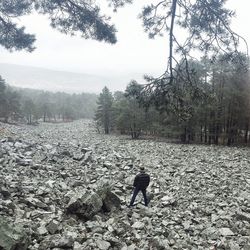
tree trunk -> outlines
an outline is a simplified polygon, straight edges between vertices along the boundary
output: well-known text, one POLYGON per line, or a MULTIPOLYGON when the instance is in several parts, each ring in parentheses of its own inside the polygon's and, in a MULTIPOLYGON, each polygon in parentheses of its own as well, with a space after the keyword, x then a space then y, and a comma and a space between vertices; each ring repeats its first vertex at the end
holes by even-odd
POLYGON ((245 126, 245 130, 244 141, 247 145, 248 142, 248 136, 249 126, 248 121, 245 126))
POLYGON ((219 125, 217 122, 215 135, 214 142, 217 146, 218 145, 219 139, 219 125))
POLYGON ((231 124, 232 126, 231 115, 230 118, 228 116, 227 127, 227 135, 228 139, 227 142, 227 146, 230 146, 232 143, 232 128, 231 124))
POLYGON ((187 139, 187 128, 185 127, 183 132, 180 137, 182 143, 186 143, 187 139))
POLYGON ((170 82, 172 82, 174 77, 173 74, 173 49, 174 35, 173 30, 174 32, 174 27, 176 12, 177 0, 173 0, 171 11, 171 21, 169 35, 169 60, 170 78, 170 82))
POLYGON ((201 124, 200 129, 200 143, 204 142, 203 141, 203 131, 202 130, 203 128, 201 124))
POLYGON ((204 140, 205 138, 205 143, 207 143, 207 124, 205 124, 204 131, 204 138, 205 136, 204 140))

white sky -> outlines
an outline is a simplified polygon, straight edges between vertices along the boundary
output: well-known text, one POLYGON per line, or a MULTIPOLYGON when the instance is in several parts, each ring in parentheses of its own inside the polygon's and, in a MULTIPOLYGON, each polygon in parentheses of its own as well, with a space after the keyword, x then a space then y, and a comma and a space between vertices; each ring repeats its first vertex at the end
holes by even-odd
MULTIPOLYGON (((150 0, 135 0, 136 4, 128 5, 124 8, 119 9, 117 14, 113 13, 109 10, 112 16, 112 20, 118 30, 117 36, 119 40, 117 44, 111 45, 90 40, 85 40, 79 37, 73 37, 67 36, 51 28, 48 21, 45 16, 35 14, 21 19, 21 23, 26 26, 27 31, 36 34, 37 40, 35 44, 37 48, 33 53, 21 52, 13 52, 11 53, 0 47, 0 63, 7 63, 24 65, 41 67, 51 69, 98 75, 122 75, 129 78, 128 83, 131 79, 132 74, 138 80, 138 75, 149 74, 157 76, 165 71, 168 53, 167 49, 168 45, 168 39, 163 37, 159 37, 153 40, 148 39, 147 35, 143 30, 141 22, 137 17, 141 10, 141 7, 150 0)), ((232 24, 235 31, 245 37, 250 44, 250 30, 248 26, 250 18, 249 16, 250 0, 229 0, 228 5, 231 9, 236 10, 237 16, 232 24)))

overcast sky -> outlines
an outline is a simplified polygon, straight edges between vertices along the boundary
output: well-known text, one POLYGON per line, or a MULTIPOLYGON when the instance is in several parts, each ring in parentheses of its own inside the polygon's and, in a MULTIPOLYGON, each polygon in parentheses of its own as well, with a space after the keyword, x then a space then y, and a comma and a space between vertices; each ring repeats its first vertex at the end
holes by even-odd
MULTIPOLYGON (((27 27, 27 31, 36 34, 37 40, 35 44, 37 48, 33 53, 21 52, 13 52, 11 53, 0 47, 0 63, 7 63, 33 66, 66 71, 99 75, 120 75, 127 76, 129 81, 133 75, 138 79, 138 75, 146 73, 157 76, 165 71, 168 53, 167 51, 168 39, 163 37, 159 37, 153 40, 148 39, 147 35, 143 30, 141 22, 137 17, 142 7, 149 0, 135 0, 136 4, 126 6, 125 8, 119 9, 118 13, 113 13, 109 10, 112 16, 112 20, 118 30, 117 36, 119 40, 117 44, 111 45, 91 40, 85 40, 79 37, 72 37, 64 35, 53 29, 49 25, 49 21, 43 16, 34 14, 20 19, 21 23, 27 27)), ((249 12, 250 6, 250 1, 244 0, 228 0, 228 7, 236 11, 237 15, 233 23, 233 27, 235 31, 245 37, 250 44, 249 12)))

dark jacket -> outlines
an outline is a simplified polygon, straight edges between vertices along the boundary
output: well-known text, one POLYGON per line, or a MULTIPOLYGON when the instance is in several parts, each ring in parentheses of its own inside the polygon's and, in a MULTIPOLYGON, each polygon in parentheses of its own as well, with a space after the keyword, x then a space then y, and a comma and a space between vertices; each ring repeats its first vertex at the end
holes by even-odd
POLYGON ((141 189, 146 189, 148 186, 150 182, 150 176, 147 174, 142 172, 137 175, 136 176, 134 180, 133 186, 138 188, 141 189))

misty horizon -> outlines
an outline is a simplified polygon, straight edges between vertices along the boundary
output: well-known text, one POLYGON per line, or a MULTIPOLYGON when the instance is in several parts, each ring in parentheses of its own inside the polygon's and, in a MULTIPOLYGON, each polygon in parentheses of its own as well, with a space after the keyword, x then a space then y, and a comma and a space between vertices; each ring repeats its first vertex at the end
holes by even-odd
POLYGON ((76 94, 83 93, 93 93, 97 94, 101 92, 104 86, 107 86, 112 92, 119 91, 124 91, 126 87, 131 80, 136 80, 140 83, 144 83, 143 74, 139 73, 124 74, 115 73, 111 76, 104 75, 98 74, 82 73, 62 70, 57 70, 46 68, 34 66, 29 66, 17 64, 0 63, 0 74, 5 80, 7 84, 14 87, 41 90, 55 92, 63 92, 71 94, 76 93, 76 94))

